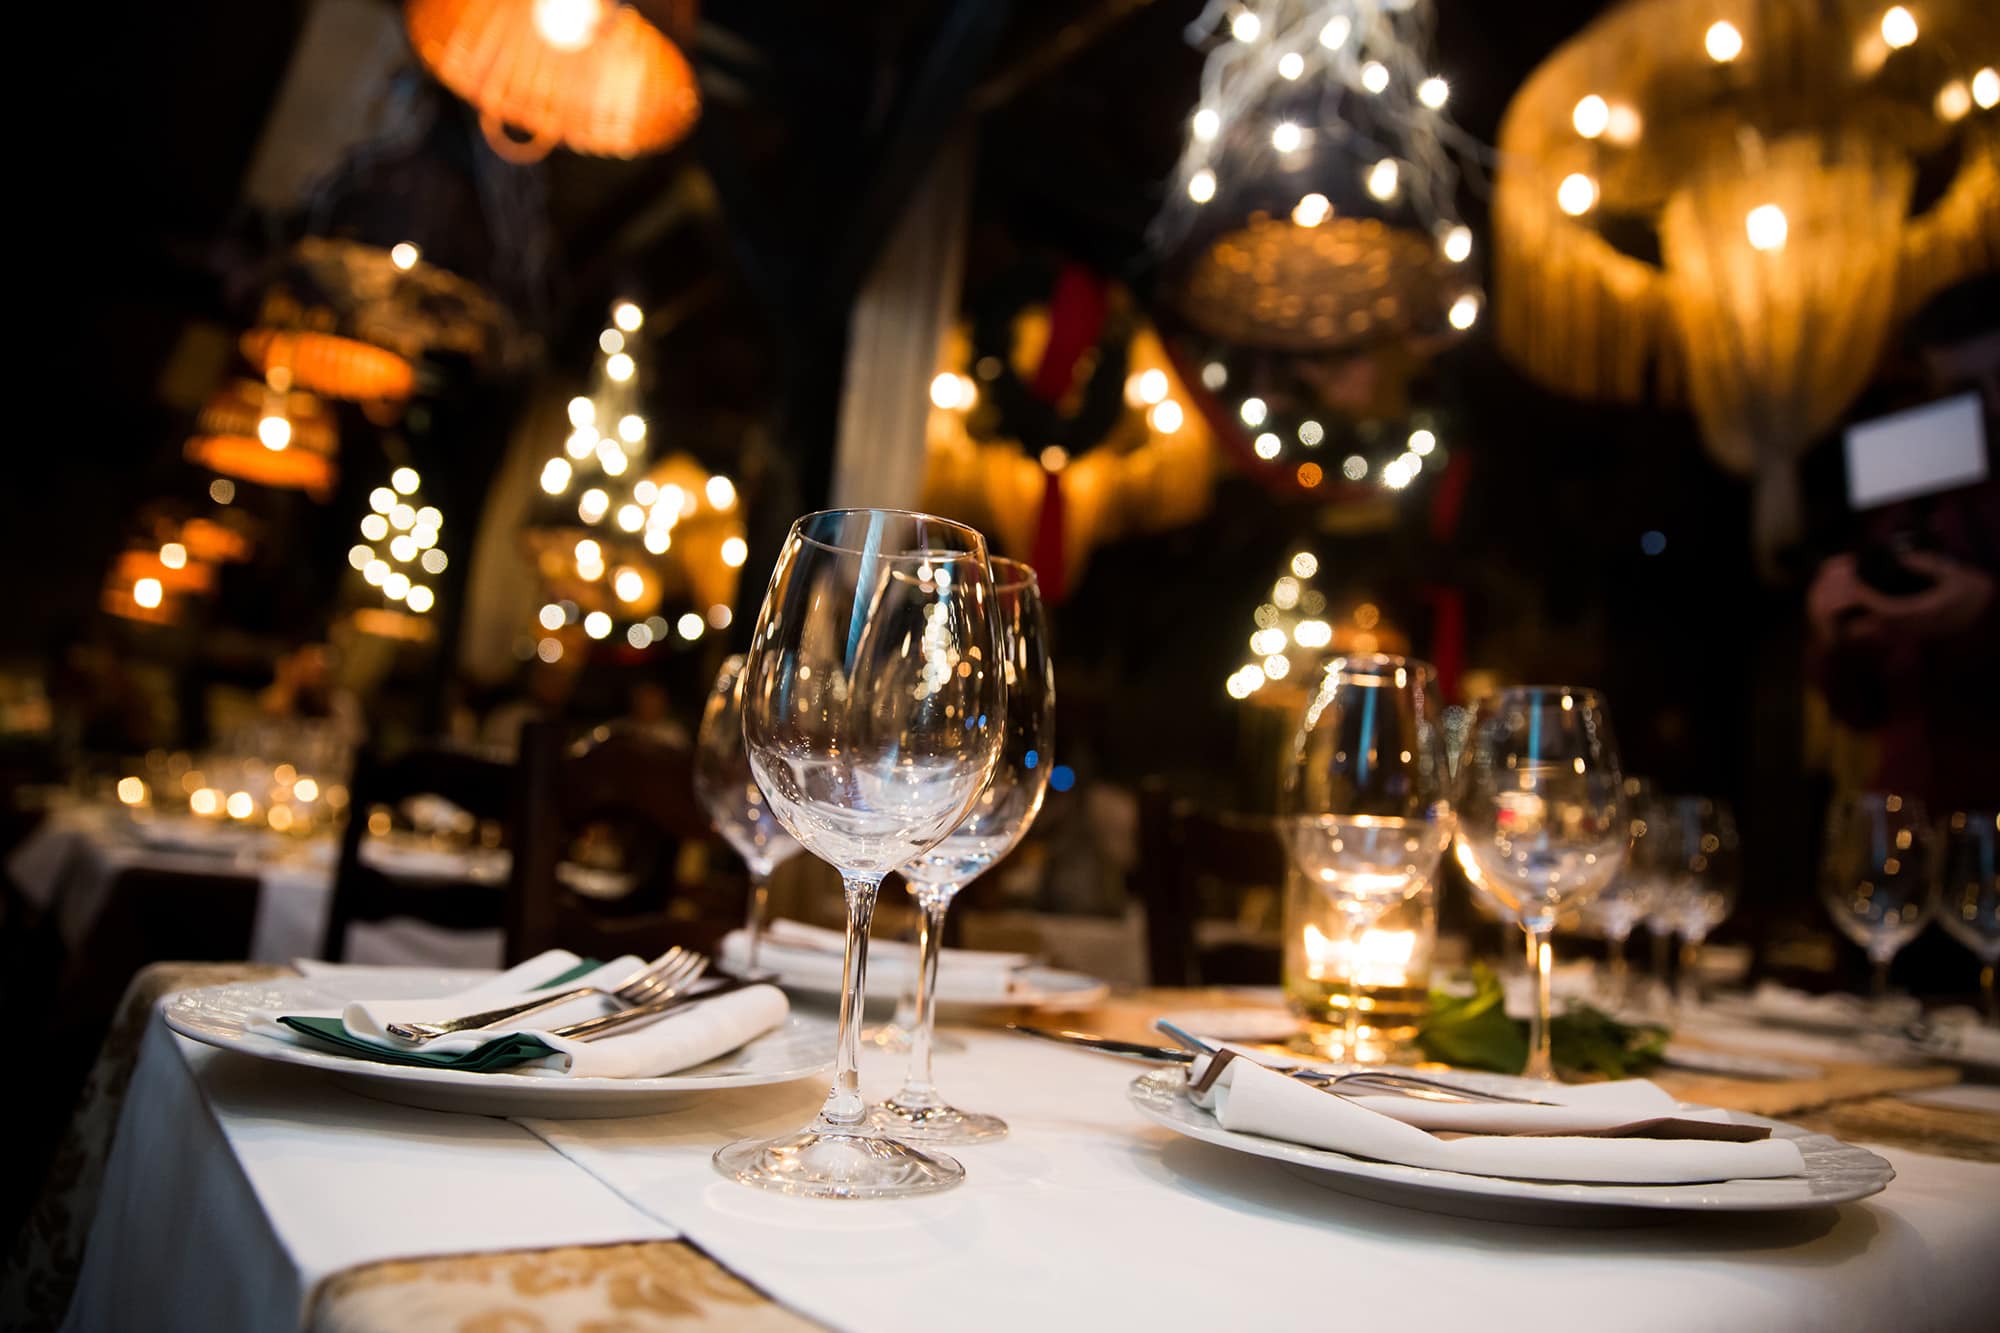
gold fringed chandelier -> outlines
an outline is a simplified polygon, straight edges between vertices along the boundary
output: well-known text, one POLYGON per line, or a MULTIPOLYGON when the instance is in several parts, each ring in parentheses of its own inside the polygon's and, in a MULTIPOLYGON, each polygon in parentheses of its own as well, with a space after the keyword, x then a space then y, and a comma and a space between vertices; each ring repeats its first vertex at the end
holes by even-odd
MULTIPOLYGON (((693 71, 676 43, 633 5, 612 0, 407 0, 404 17, 413 49, 432 75, 479 111, 482 130, 495 151, 511 161, 535 161, 559 146, 587 155, 628 158, 659 152, 684 138, 700 113, 700 97, 693 71)), ((685 4, 677 29, 691 28, 692 4, 685 4)))
POLYGON ((1710 452, 1725 468, 1756 479, 1755 539, 1765 564, 1799 532, 1795 458, 1836 422, 1868 379, 1894 321, 1951 281, 2000 264, 2000 13, 1986 0, 1941 0, 1910 8, 1853 0, 1626 0, 1556 52, 1523 85, 1503 119, 1494 205, 1497 333, 1505 353, 1532 377, 1557 390, 1596 401, 1688 400, 1710 452), (1938 194, 1916 196, 1919 166, 1943 172, 1938 194))

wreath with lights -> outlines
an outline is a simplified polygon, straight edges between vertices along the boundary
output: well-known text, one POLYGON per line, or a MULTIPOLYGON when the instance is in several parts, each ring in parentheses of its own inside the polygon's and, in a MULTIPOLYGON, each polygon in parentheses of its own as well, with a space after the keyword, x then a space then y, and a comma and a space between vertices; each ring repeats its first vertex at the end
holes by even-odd
POLYGON ((1138 324, 1128 300, 1078 266, 1031 260, 1019 264, 985 288, 971 310, 971 357, 986 409, 979 417, 980 437, 1018 440, 1032 452, 1054 444, 1073 455, 1103 440, 1128 412, 1124 391, 1130 344, 1138 324), (1050 354, 1075 345, 1077 353, 1061 370, 1067 385, 1076 370, 1089 369, 1073 407, 1065 411, 1070 392, 1049 401, 1015 369, 1016 323, 1028 306, 1045 302, 1049 311, 1049 341, 1043 358, 1046 372, 1050 354))

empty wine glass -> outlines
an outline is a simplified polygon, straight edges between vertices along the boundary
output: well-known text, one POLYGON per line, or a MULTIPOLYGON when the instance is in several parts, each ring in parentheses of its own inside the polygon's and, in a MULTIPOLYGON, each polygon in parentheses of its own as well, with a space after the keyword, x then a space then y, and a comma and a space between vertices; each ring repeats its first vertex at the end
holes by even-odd
POLYGON ((1330 660, 1296 734, 1280 798, 1288 846, 1297 868, 1341 916, 1347 929, 1349 967, 1344 1015, 1344 1059, 1359 1059, 1360 982, 1354 962, 1363 933, 1388 910, 1431 885, 1455 824, 1433 667, 1421 662, 1387 655, 1352 655, 1330 660))
POLYGON ((1529 969, 1535 980, 1527 1075, 1553 1079, 1549 1042, 1551 953, 1548 938, 1557 917, 1568 907, 1585 905, 1619 873, 1631 836, 1617 751, 1604 701, 1595 691, 1565 686, 1523 686, 1505 690, 1483 705, 1461 763, 1458 838, 1479 871, 1474 888, 1525 930, 1529 969))
POLYGON ((1933 833, 1921 802, 1895 793, 1865 792, 1836 802, 1829 821, 1821 895, 1837 928, 1867 953, 1873 969, 1873 995, 1879 1000, 1888 996, 1890 963, 1901 948, 1920 933, 1937 906, 1937 886, 1932 875, 1933 833))
POLYGON ((1975 954, 1981 963, 1980 984, 1986 1022, 2000 1027, 2000 997, 1996 997, 1995 974, 2000 962, 2000 878, 1996 878, 1997 846, 2000 842, 2000 815, 1990 810, 1954 810, 1943 820, 1940 832, 1940 897, 1939 920, 1947 932, 1975 954))
MULTIPOLYGON (((1623 780, 1632 840, 1624 865, 1607 886, 1584 907, 1585 918, 1606 941, 1610 976, 1607 998, 1614 1009, 1626 1004, 1630 989, 1627 947, 1632 932, 1653 913, 1671 876, 1674 858, 1671 842, 1672 828, 1655 810, 1658 799, 1650 780, 1630 776, 1623 780)), ((1664 945, 1665 935, 1656 938, 1664 945)))
POLYGON ((866 509, 820 512, 797 520, 781 550, 747 656, 742 685, 745 735, 753 773, 779 819, 802 845, 841 872, 848 911, 835 1081, 814 1123, 796 1134, 729 1144, 714 1155, 718 1170, 736 1180, 799 1195, 829 1198, 904 1196, 947 1188, 964 1178, 961 1165, 892 1139, 869 1125, 858 1078, 858 1032, 864 999, 868 932, 881 878, 937 845, 965 818, 992 776, 1001 751, 1005 699, 1000 636, 984 539, 969 527, 920 513, 866 509))
POLYGON ((741 697, 744 657, 738 653, 725 659, 707 699, 699 728, 693 777, 696 794, 715 828, 745 862, 751 884, 746 920, 748 959, 746 971, 755 975, 767 913, 770 876, 778 866, 802 850, 778 820, 752 772, 744 738, 741 697))
POLYGON ((1004 1136, 1008 1127, 999 1117, 956 1109, 941 1098, 932 1079, 932 1048, 944 915, 961 889, 1011 851, 1028 830, 1042 806, 1052 761, 1054 684, 1042 604, 1033 570, 1019 562, 993 557, 994 598, 1001 630, 1001 663, 1006 687, 1003 750, 991 782, 962 821, 944 840, 906 864, 900 873, 919 906, 919 955, 909 1066, 903 1088, 874 1111, 874 1121, 895 1136, 942 1143, 972 1142, 1004 1136))
POLYGON ((1675 878, 1665 894, 1667 914, 1683 945, 1680 969, 1683 1003, 1699 1003, 1699 954, 1708 934, 1734 911, 1740 878, 1740 842, 1732 812, 1727 804, 1707 797, 1677 797, 1665 803, 1661 813, 1674 827, 1675 878))

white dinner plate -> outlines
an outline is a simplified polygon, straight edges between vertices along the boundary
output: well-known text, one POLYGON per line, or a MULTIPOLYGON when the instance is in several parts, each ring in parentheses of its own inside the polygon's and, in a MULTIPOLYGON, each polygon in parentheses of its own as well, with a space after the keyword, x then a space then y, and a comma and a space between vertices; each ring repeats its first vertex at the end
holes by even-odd
POLYGON ((227 1051, 328 1072, 351 1090, 368 1097, 431 1109, 489 1115, 553 1118, 606 1118, 657 1113, 705 1092, 779 1083, 822 1074, 832 1066, 835 1026, 821 1016, 792 1013, 785 1025, 717 1059, 675 1074, 650 1078, 572 1078, 542 1074, 431 1069, 366 1061, 252 1031, 251 1024, 258 1010, 299 1011, 336 1008, 355 998, 414 999, 445 995, 495 975, 489 972, 406 968, 371 968, 363 975, 328 975, 249 982, 185 991, 168 998, 161 1008, 168 1027, 181 1035, 227 1051))
MULTIPOLYGON (((1896 1173, 1887 1161, 1874 1153, 1775 1121, 1744 1117, 1796 1142, 1805 1160, 1804 1176, 1671 1185, 1561 1183, 1482 1176, 1383 1162, 1226 1129, 1185 1095, 1185 1071, 1177 1068, 1151 1071, 1130 1084, 1129 1099, 1149 1119, 1189 1138, 1285 1163, 1303 1178, 1331 1190, 1421 1210, 1494 1221, 1563 1225, 1596 1225, 1657 1220, 1658 1210, 1705 1212, 1781 1211, 1824 1206, 1866 1198, 1884 1189, 1896 1173)), ((1471 1088, 1529 1096, 1537 1089, 1532 1080, 1454 1070, 1450 1079, 1471 1088)))

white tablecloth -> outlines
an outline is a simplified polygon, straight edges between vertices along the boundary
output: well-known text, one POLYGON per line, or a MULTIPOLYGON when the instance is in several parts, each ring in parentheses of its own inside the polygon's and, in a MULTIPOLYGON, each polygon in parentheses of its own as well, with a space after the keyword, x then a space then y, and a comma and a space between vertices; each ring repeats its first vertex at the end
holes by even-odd
MULTIPOLYGON (((72 947, 82 942, 105 907, 116 876, 129 869, 150 869, 196 876, 238 876, 256 881, 257 900, 248 955, 251 961, 284 964, 319 953, 331 902, 333 869, 330 845, 302 848, 271 840, 279 855, 253 848, 212 855, 147 846, 123 828, 117 812, 81 807, 53 813, 9 858, 6 870, 29 902, 53 913, 60 936, 72 947)), ((504 950, 501 930, 450 931, 408 918, 352 926, 347 953, 351 961, 370 964, 475 968, 498 967, 504 950)))
MULTIPOLYGON (((997 1034, 968 1032, 966 1051, 938 1057, 939 1086, 966 1106, 1005 1115, 1015 1131, 1004 1141, 957 1150, 969 1173, 965 1186, 930 1199, 852 1204, 799 1201, 719 1179, 708 1158, 728 1138, 797 1128, 823 1092, 811 1083, 712 1095, 675 1114, 618 1121, 507 1122, 402 1110, 357 1099, 301 1072, 218 1056, 155 1031, 122 1126, 78 1299, 76 1329, 286 1327, 316 1280, 344 1266, 390 1257, 682 1235, 773 1298, 837 1328, 898 1330, 1132 1327, 1201 1330, 1300 1326, 1313 1310, 1353 1326, 1490 1333, 1576 1329, 1955 1333, 1992 1327, 2000 1236, 2000 1167, 1886 1150, 1900 1177, 1875 1199, 1811 1214, 1684 1218, 1638 1229, 1532 1227, 1462 1220, 1354 1199, 1306 1182, 1275 1163, 1184 1140, 1143 1120, 1124 1100, 1135 1066, 997 1034)), ((866 1090, 878 1095, 893 1085, 897 1056, 866 1054, 866 1090)))

